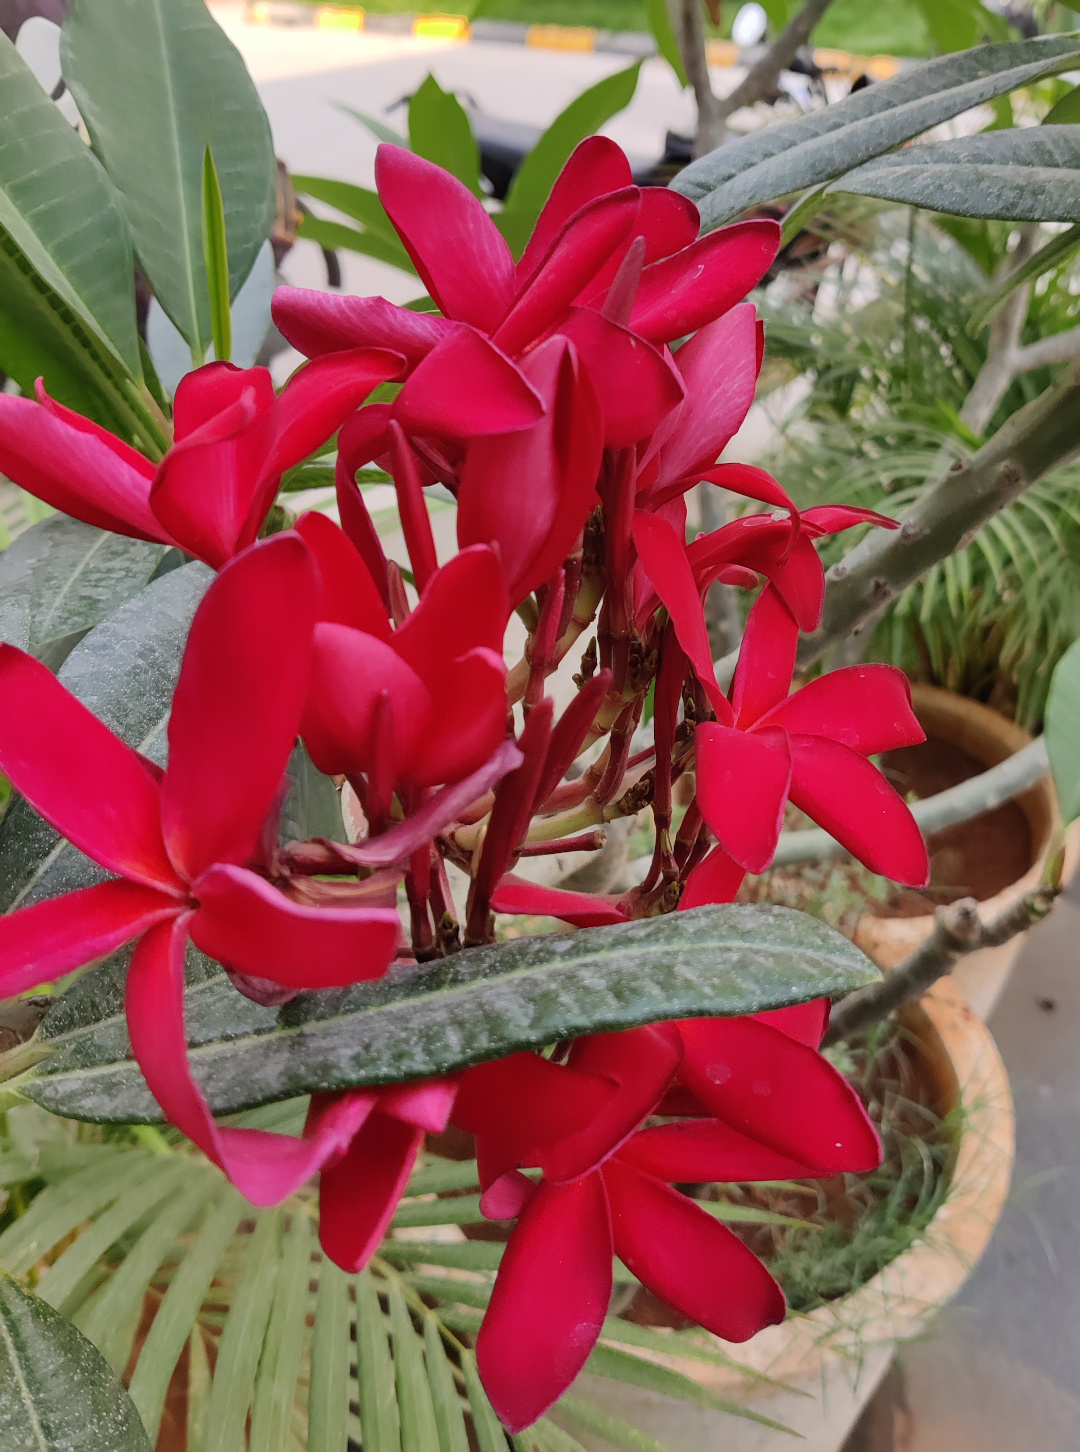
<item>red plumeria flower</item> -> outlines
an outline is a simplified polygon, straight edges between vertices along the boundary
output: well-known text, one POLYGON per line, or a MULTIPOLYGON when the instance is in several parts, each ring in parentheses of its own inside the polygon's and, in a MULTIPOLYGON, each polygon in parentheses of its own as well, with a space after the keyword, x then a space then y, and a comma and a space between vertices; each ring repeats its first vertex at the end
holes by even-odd
POLYGON ((865 1171, 880 1163, 880 1142, 855 1093, 817 1050, 829 1014, 827 1000, 741 1019, 693 1020, 577 1040, 567 1068, 614 1082, 615 1094, 587 1126, 544 1146, 532 1145, 497 1098, 455 1107, 453 1118, 476 1133, 485 1215, 516 1221, 476 1346, 481 1375, 494 1407, 513 1433, 528 1425, 556 1401, 582 1369, 602 1328, 611 1297, 613 1253, 645 1284, 684 1314, 728 1341, 742 1341, 785 1316, 784 1296, 767 1270, 735 1235, 702 1208, 670 1187, 672 1181, 742 1181, 865 1171), (642 1129, 652 1113, 695 1116, 686 1122, 642 1129), (531 1164, 544 1170, 539 1186, 519 1171, 531 1164))
POLYGON ((278 491, 281 474, 327 440, 377 386, 398 376, 406 366, 402 355, 378 349, 360 349, 304 366, 277 397, 266 368, 242 370, 225 363, 211 363, 184 376, 174 398, 175 442, 158 466, 98 425, 48 398, 39 379, 37 403, 25 398, 0 397, 0 470, 34 496, 86 523, 124 535, 175 545, 217 569, 255 540, 278 491))
POLYGON ((319 585, 309 551, 297 535, 285 533, 252 548, 224 568, 211 585, 193 621, 169 718, 169 767, 163 772, 116 737, 35 660, 10 646, 0 646, 0 769, 46 820, 115 878, 0 917, 0 994, 17 995, 138 940, 127 981, 128 1026, 136 1058, 163 1111, 258 1204, 274 1203, 306 1179, 343 1134, 348 1108, 329 1118, 317 1142, 217 1128, 187 1068, 183 1005, 184 955, 188 939, 237 974, 296 989, 338 986, 382 975, 393 956, 399 921, 393 907, 310 907, 291 900, 258 871, 265 824, 276 807, 307 696, 319 585))
POLYGON ((495 1099, 534 1142, 550 1142, 585 1125, 616 1093, 607 1079, 581 1074, 530 1053, 520 1053, 483 1065, 465 1074, 376 1090, 314 1095, 308 1119, 308 1134, 315 1134, 327 1114, 340 1114, 343 1099, 363 1107, 363 1116, 353 1142, 323 1167, 320 1185, 320 1241, 327 1255, 343 1269, 353 1274, 363 1269, 385 1235, 427 1133, 442 1133, 460 1095, 457 1113, 467 1121, 495 1099))
POLYGON ((386 816, 394 792, 402 787, 415 796, 424 789, 465 779, 491 759, 506 737, 507 704, 502 644, 509 612, 505 583, 496 555, 484 545, 464 550, 431 575, 414 612, 395 630, 391 628, 382 599, 362 559, 341 531, 318 515, 308 515, 297 526, 316 556, 323 585, 322 617, 315 631, 309 702, 303 720, 303 737, 315 764, 322 772, 365 779, 359 789, 370 819, 386 816))
POLYGON ((571 340, 600 397, 608 447, 623 447, 646 437, 682 398, 682 384, 663 345, 703 327, 745 296, 765 275, 779 244, 779 228, 769 220, 739 223, 698 240, 699 215, 691 202, 666 188, 635 188, 627 158, 614 143, 596 136, 579 145, 559 177, 518 264, 481 202, 453 176, 410 152, 388 145, 379 148, 375 172, 380 198, 443 318, 424 318, 376 299, 345 298, 280 288, 274 298, 274 319, 288 340, 310 357, 356 345, 390 347, 418 361, 458 323, 487 336, 505 356, 518 359, 555 332, 571 340))
POLYGON ((926 739, 910 707, 910 689, 902 672, 884 665, 857 666, 821 677, 789 696, 800 627, 774 583, 764 590, 751 611, 729 700, 716 683, 697 587, 685 549, 666 521, 639 513, 634 534, 644 564, 670 614, 679 640, 718 718, 696 729, 697 798, 701 812, 727 854, 745 871, 763 872, 774 855, 788 799, 819 823, 870 869, 907 885, 924 887, 930 876, 925 843, 909 809, 867 757, 926 739))

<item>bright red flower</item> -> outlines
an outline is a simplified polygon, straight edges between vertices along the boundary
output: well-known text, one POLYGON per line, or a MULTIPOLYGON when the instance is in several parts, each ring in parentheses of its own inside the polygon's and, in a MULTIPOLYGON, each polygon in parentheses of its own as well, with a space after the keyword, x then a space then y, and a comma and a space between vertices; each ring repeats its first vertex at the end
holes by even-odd
POLYGON ((827 1021, 828 1001, 741 1019, 693 1020, 577 1040, 566 1067, 614 1083, 615 1093, 589 1123, 544 1145, 533 1142, 500 1097, 475 1095, 454 1109, 453 1119, 476 1134, 484 1214, 516 1221, 476 1346, 487 1395, 511 1432, 526 1427, 559 1398, 583 1367, 602 1328, 611 1296, 613 1254, 667 1302, 726 1340, 742 1341, 785 1315, 784 1297, 772 1277, 741 1241, 699 1205, 670 1187, 672 1181, 731 1181, 812 1176, 873 1168, 880 1160, 880 1143, 853 1090, 816 1050, 827 1021), (695 1116, 678 1124, 641 1128, 652 1113, 695 1116), (520 1172, 531 1165, 544 1171, 539 1186, 520 1172))
POLYGON ((315 630, 310 692, 302 733, 313 760, 322 772, 366 779, 368 815, 383 816, 398 785, 414 791, 467 778, 491 758, 506 736, 507 705, 502 644, 509 612, 505 583, 496 555, 484 545, 464 550, 431 575, 415 610, 396 630, 392 629, 379 593, 362 559, 340 530, 322 517, 309 514, 297 525, 317 559, 324 590, 322 617, 315 630))
POLYGON ((89 524, 121 534, 175 545, 217 568, 255 540, 277 493, 281 474, 326 441, 377 385, 399 376, 406 364, 401 355, 377 349, 361 349, 309 364, 276 397, 269 372, 263 368, 242 369, 216 362, 185 375, 174 399, 175 442, 158 466, 98 425, 48 398, 39 380, 37 404, 26 398, 0 397, 0 469, 15 482, 50 505, 89 524))
POLYGON ((382 975, 393 956, 399 921, 394 908, 310 907, 291 900, 259 872, 265 823, 277 804, 307 695, 319 587, 310 553, 294 533, 260 543, 226 566, 211 585, 193 621, 169 720, 169 765, 164 772, 122 742, 69 693, 44 666, 12 647, 0 645, 0 769, 48 822, 116 878, 0 917, 0 994, 19 994, 139 939, 127 980, 127 1013, 132 1046, 149 1085, 168 1117, 218 1163, 255 1203, 273 1203, 304 1181, 338 1140, 346 1110, 328 1119, 319 1142, 217 1129, 187 1067, 183 1009, 184 953, 188 939, 236 973, 294 989, 336 986, 382 975))
POLYGON ((485 334, 506 356, 517 359, 555 332, 571 340, 593 382, 603 410, 606 445, 620 448, 646 437, 682 398, 682 384, 663 345, 705 326, 739 301, 759 282, 776 254, 780 229, 768 220, 739 223, 698 240, 699 217, 693 203, 665 188, 635 188, 628 160, 613 142, 596 136, 580 144, 561 174, 518 264, 481 202, 450 174, 406 150, 383 145, 377 154, 376 179, 381 199, 443 318, 423 318, 378 299, 345 298, 280 288, 274 298, 274 318, 287 339, 310 357, 356 345, 389 347, 419 360, 457 322, 485 334))

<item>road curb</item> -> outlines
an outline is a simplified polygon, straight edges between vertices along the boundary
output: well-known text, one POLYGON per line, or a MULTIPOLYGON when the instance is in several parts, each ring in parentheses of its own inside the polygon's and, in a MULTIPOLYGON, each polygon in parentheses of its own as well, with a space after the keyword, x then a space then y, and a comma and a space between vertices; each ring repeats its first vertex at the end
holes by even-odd
MULTIPOLYGON (((563 52, 619 54, 632 58, 648 58, 658 53, 652 34, 544 24, 531 24, 482 18, 470 23, 465 16, 440 13, 370 13, 361 7, 331 4, 315 5, 296 0, 247 0, 246 17, 251 24, 309 28, 520 45, 563 52)), ((813 59, 823 72, 855 79, 867 73, 874 80, 887 79, 898 71, 902 62, 891 56, 860 56, 836 49, 816 49, 813 59)), ((706 45, 710 65, 728 67, 756 59, 761 50, 746 52, 730 42, 712 40, 706 45)))

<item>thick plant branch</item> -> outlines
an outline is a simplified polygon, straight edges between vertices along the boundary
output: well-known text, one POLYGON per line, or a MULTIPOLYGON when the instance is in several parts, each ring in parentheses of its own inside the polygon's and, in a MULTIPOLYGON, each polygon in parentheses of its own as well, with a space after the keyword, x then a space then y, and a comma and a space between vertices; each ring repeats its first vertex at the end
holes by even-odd
POLYGON ((979 916, 977 900, 967 897, 937 909, 934 928, 926 941, 878 983, 850 995, 834 1011, 825 1043, 834 1043, 872 1026, 909 999, 917 998, 951 970, 960 959, 977 950, 1001 946, 1048 915, 1061 888, 1043 885, 1025 895, 986 925, 979 916))
MULTIPOLYGON (((1023 326, 1027 316, 1030 294, 1030 285, 1021 285, 1013 292, 995 315, 990 325, 987 357, 960 411, 960 420, 976 434, 983 434, 993 415, 1015 378, 1017 371, 1016 361, 1023 326)), ((1009 272, 1021 272, 1034 250, 1038 235, 1038 226, 1029 225, 1022 229, 1020 242, 1013 256, 1009 258, 1009 272)))
POLYGON ((1018 349, 1015 355, 1015 368, 1018 373, 1069 361, 1080 352, 1080 327, 1075 327, 1049 336, 1018 349))
POLYGON ((706 155, 723 141, 725 130, 720 111, 720 102, 712 90, 708 69, 703 16, 700 0, 679 0, 679 39, 686 75, 694 91, 698 115, 698 122, 694 152, 695 156, 706 155))
POLYGON ((742 107, 751 105, 767 97, 773 90, 780 73, 791 65, 798 51, 808 40, 813 30, 833 0, 805 0, 804 4, 761 58, 750 70, 739 86, 720 102, 719 111, 721 122, 742 107))
POLYGON ((902 516, 899 531, 872 530, 845 558, 829 570, 824 612, 820 627, 801 641, 799 667, 810 667, 831 646, 862 630, 884 606, 938 562, 969 543, 985 523, 1033 483, 1080 452, 1080 371, 1072 367, 1067 377, 1011 416, 992 438, 967 461, 959 461, 902 516))

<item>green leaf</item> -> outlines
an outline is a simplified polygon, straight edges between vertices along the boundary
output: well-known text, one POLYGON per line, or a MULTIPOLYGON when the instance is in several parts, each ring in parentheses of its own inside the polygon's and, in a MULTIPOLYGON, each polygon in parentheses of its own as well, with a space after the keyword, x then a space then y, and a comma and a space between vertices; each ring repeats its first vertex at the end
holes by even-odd
POLYGON ((302 1210, 293 1212, 284 1243, 276 1281, 275 1294, 259 1368, 252 1409, 251 1446, 262 1452, 287 1452, 297 1385, 305 1348, 311 1265, 311 1226, 308 1216, 302 1210))
MULTIPOLYGON (((0 230, 122 368, 137 380, 141 375, 132 268, 132 246, 120 199, 104 170, 43 91, 10 40, 0 37, 0 230)), ((19 358, 13 340, 4 339, 1 364, 30 393, 34 382, 8 363, 19 358)))
POLYGON ((364 126, 378 141, 400 146, 408 150, 409 144, 407 138, 388 124, 381 120, 339 101, 331 103, 339 110, 364 126))
POLYGON ((122 195, 137 255, 165 312, 198 356, 204 356, 212 338, 209 295, 202 244, 202 188, 205 151, 211 146, 220 179, 227 225, 230 299, 235 299, 272 227, 276 203, 276 166, 268 120, 242 59, 201 0, 73 0, 60 42, 63 72, 88 129, 95 150, 122 195))
POLYGON ((288 768, 290 787, 282 808, 279 829, 281 841, 300 840, 317 837, 344 843, 347 839, 342 816, 340 794, 333 780, 318 771, 301 742, 294 748, 288 768))
POLYGON ((720 1396, 703 1384, 673 1369, 616 1347, 600 1343, 591 1353, 585 1368, 590 1373, 738 1416, 781 1432, 791 1431, 784 1424, 753 1411, 738 1402, 720 1396))
POLYGON ((13 640, 56 671, 85 634, 149 584, 168 547, 112 534, 57 513, 24 531, 0 556, 0 618, 20 604, 25 622, 25 641, 13 640))
POLYGON ((475 1356, 469 1351, 461 1355, 461 1364, 479 1452, 506 1452, 507 1445, 504 1431, 486 1395, 478 1373, 475 1356))
POLYGON ((587 1432, 595 1433, 612 1446, 623 1449, 627 1452, 671 1452, 648 1434, 580 1395, 568 1394, 562 1397, 557 1405, 559 1410, 587 1432))
POLYGON ((131 1396, 149 1432, 156 1437, 170 1381, 185 1344, 189 1343, 199 1312, 217 1273, 221 1262, 242 1218, 251 1210, 241 1195, 229 1186, 211 1212, 174 1274, 148 1334, 129 1384, 131 1396))
POLYGON ((405 249, 397 238, 389 239, 373 229, 363 231, 334 221, 307 214, 303 217, 297 235, 331 251, 342 248, 375 258, 416 276, 416 269, 405 249))
MULTIPOLYGON (((374 982, 297 999, 282 1009, 274 1029, 251 1031, 253 1003, 237 993, 225 998, 218 977, 188 994, 192 1069, 215 1112, 229 1112, 313 1090, 383 1084, 447 1073, 487 1059, 596 1031, 609 1031, 679 1017, 744 1014, 843 993, 877 979, 877 971, 854 945, 818 920, 782 907, 729 905, 475 949, 374 982)), ((105 1012, 99 1023, 73 1029, 51 1046, 52 1013, 38 1030, 42 1046, 54 1051, 13 1085, 51 1111, 76 1118, 127 1123, 156 1121, 161 1114, 131 1058, 119 1014, 105 1012)))
POLYGON ((408 111, 409 145, 414 152, 452 174, 477 196, 482 195, 479 152, 468 116, 455 95, 442 89, 433 75, 429 74, 410 98, 408 111))
POLYGON ((212 149, 208 144, 204 154, 202 198, 202 239, 204 266, 206 272, 214 353, 218 361, 230 361, 232 347, 227 233, 223 198, 212 149))
POLYGON ((311 1382, 308 1400, 308 1435, 307 1452, 342 1452, 348 1441, 349 1406, 351 1395, 350 1368, 351 1354, 348 1278, 325 1256, 320 1265, 315 1320, 313 1332, 311 1382))
POLYGON ((727 141, 724 146, 686 167, 672 185, 700 206, 704 228, 714 228, 757 204, 830 181, 972 107, 1012 91, 1046 75, 1071 68, 1080 52, 1080 38, 1073 36, 1043 36, 1033 40, 981 47, 927 62, 807 115, 727 141))
MULTIPOLYGON (((173 690, 192 617, 213 574, 205 565, 195 563, 166 574, 121 606, 74 648, 59 671, 59 679, 125 741, 160 762, 165 760, 165 729, 173 690)), ((13 802, 0 824, 0 911, 41 900, 102 879, 102 872, 19 799, 13 802)))
POLYGON ((1011 220, 1074 221, 1080 216, 1080 124, 1050 128, 1032 127, 985 132, 969 137, 909 147, 852 170, 831 186, 829 191, 853 193, 957 215, 1011 220))
POLYGON ((1024 264, 1009 274, 1001 284, 983 297, 968 319, 967 328, 969 335, 975 336, 997 311, 1001 304, 1016 288, 1036 279, 1052 269, 1062 265, 1080 248, 1080 223, 1051 240, 1024 264))
POLYGON ((1073 124, 1080 123, 1080 86, 1075 86, 1059 99, 1043 119, 1042 125, 1059 124, 1073 124))
POLYGON ((439 1435, 424 1356, 422 1343, 415 1330, 399 1282, 394 1278, 387 1285, 400 1423, 402 1452, 435 1452, 439 1447, 439 1435))
MULTIPOLYGON (((298 191, 330 206, 359 224, 371 247, 383 247, 385 254, 383 259, 415 275, 415 267, 374 190, 335 180, 305 175, 293 175, 292 180, 298 191)), ((304 217, 301 232, 324 246, 318 232, 304 233, 303 227, 324 220, 309 216, 304 217)), ((361 251, 352 240, 332 245, 346 245, 361 251)), ((380 255, 372 250, 371 255, 380 255)), ((345 229, 351 234, 353 229, 345 229)))
POLYGON ((605 78, 576 97, 544 132, 534 149, 525 157, 513 180, 503 211, 493 218, 516 254, 521 252, 564 164, 580 142, 597 131, 613 116, 630 104, 636 91, 641 61, 605 78))
POLYGON ((395 1373, 388 1343, 388 1327, 380 1306, 375 1284, 370 1271, 366 1270, 356 1278, 356 1335, 359 1393, 359 1412, 365 1452, 401 1452, 395 1373))
POLYGON ((63 1316, 27 1292, 6 1275, 0 1274, 0 1446, 32 1452, 137 1452, 150 1452, 150 1444, 131 1399, 100 1353, 63 1316))
POLYGON ((432 1401, 437 1426, 439 1452, 468 1452, 469 1444, 465 1423, 453 1375, 435 1317, 431 1313, 424 1316, 424 1339, 425 1357, 432 1401))
MULTIPOLYGON (((689 83, 685 71, 681 51, 673 29, 667 0, 645 0, 649 27, 656 41, 659 53, 670 65, 681 87, 686 87, 689 83)), ((772 0, 773 4, 785 5, 785 0, 772 0)))
POLYGON ((240 1281, 234 1294, 220 1341, 207 1419, 210 1431, 206 1452, 235 1452, 244 1445, 244 1433, 267 1326, 273 1303, 280 1256, 280 1212, 268 1212, 258 1217, 255 1229, 245 1253, 240 1281))
POLYGON ((1080 640, 1072 645, 1057 664, 1052 677, 1045 715, 1045 739, 1060 809, 1066 825, 1080 816, 1080 640))

